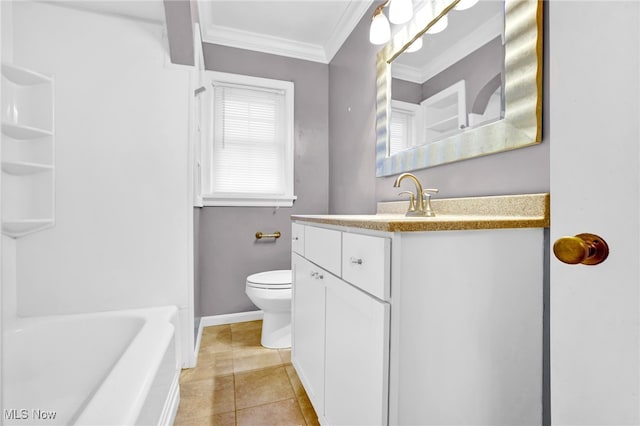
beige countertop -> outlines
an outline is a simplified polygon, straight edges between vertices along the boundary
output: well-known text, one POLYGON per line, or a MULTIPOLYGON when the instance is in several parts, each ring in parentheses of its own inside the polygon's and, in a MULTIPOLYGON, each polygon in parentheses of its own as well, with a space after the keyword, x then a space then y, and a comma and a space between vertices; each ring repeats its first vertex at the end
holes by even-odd
POLYGON ((390 232, 405 232, 515 228, 545 228, 550 226, 550 198, 548 193, 535 194, 441 199, 432 199, 432 205, 436 217, 408 217, 404 216, 409 202, 378 203, 378 213, 374 215, 293 215, 291 220, 307 222, 361 228, 390 232))

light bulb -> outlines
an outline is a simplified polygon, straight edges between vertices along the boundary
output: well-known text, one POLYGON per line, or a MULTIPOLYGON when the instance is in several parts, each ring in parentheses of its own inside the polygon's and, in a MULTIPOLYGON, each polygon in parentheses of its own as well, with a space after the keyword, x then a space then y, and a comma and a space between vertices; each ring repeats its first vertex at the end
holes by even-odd
POLYGON ((459 11, 468 9, 474 6, 478 1, 479 0, 460 0, 460 2, 453 9, 459 11))
POLYGON ((381 12, 373 17, 370 28, 370 34, 369 38, 371 43, 377 45, 384 44, 389 41, 390 37, 390 24, 383 12, 381 12))
POLYGON ((422 48, 423 44, 423 41, 421 37, 417 39, 405 50, 405 52, 410 53, 418 51, 422 48))
POLYGON ((444 15, 427 31, 427 34, 436 34, 444 30, 448 25, 448 19, 446 15, 444 15))
POLYGON ((402 24, 408 22, 412 18, 413 14, 413 4, 412 0, 392 0, 389 7, 389 19, 392 23, 397 24, 402 24))

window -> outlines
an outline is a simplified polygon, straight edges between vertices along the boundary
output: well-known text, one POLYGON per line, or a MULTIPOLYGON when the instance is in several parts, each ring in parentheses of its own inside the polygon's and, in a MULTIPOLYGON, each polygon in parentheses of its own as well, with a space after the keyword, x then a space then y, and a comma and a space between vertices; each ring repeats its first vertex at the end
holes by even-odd
POLYGON ((405 150, 416 145, 420 138, 419 130, 421 121, 419 105, 395 100, 391 100, 391 114, 389 126, 390 139, 389 144, 389 156, 393 155, 398 152, 405 150))
POLYGON ((214 72, 207 72, 213 88, 209 110, 204 115, 206 125, 203 164, 203 198, 205 206, 291 206, 296 198, 293 194, 293 104, 294 84, 290 82, 214 72))

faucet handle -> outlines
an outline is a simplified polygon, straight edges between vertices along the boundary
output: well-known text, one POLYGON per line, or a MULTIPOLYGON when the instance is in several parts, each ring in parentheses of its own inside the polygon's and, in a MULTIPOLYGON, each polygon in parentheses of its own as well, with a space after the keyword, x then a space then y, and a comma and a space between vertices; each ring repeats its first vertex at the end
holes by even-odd
POLYGON ((408 194, 410 198, 409 201, 410 201, 410 205, 408 211, 415 211, 416 209, 415 195, 413 192, 409 191, 403 191, 398 194, 400 196, 406 194, 408 194))
POLYGON ((433 210, 431 206, 431 193, 438 193, 439 191, 438 189, 430 188, 423 190, 423 195, 422 193, 424 203, 425 205, 425 216, 429 217, 433 217, 435 216, 435 212, 433 210))

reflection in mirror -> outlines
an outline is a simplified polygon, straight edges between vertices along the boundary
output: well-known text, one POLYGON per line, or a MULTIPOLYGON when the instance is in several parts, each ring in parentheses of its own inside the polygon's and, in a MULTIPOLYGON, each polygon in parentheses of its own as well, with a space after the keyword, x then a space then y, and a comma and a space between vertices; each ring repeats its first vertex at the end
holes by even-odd
POLYGON ((540 143, 541 105, 541 32, 542 2, 538 0, 481 0, 468 10, 454 10, 463 1, 433 0, 427 3, 431 9, 420 16, 420 12, 378 53, 377 68, 378 73, 376 175, 384 176, 540 143), (447 17, 448 24, 444 30, 434 31, 441 17, 447 17))
POLYGON ((453 9, 437 22, 442 22, 447 18, 447 25, 436 31, 430 31, 416 40, 390 64, 392 72, 389 156, 413 146, 432 143, 471 127, 475 127, 504 117, 503 87, 504 65, 504 3, 500 1, 488 1, 484 0, 465 10, 453 9))

